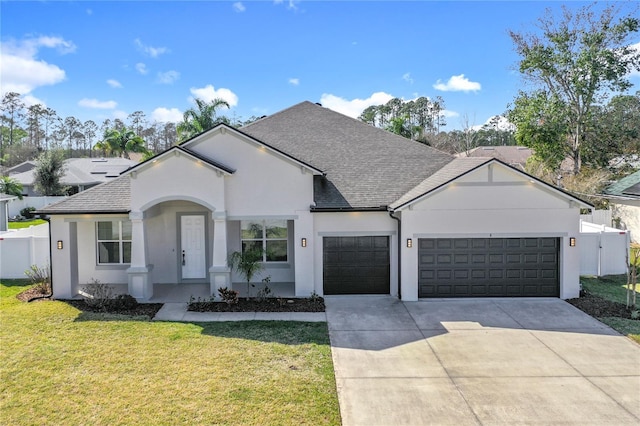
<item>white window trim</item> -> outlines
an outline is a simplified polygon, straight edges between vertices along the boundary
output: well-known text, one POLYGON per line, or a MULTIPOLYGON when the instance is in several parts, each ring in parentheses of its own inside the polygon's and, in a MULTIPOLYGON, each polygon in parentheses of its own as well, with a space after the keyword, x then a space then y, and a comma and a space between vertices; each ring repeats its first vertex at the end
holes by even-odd
POLYGON ((124 262, 124 250, 123 243, 126 242, 132 243, 132 239, 123 239, 122 225, 124 221, 129 221, 124 219, 114 219, 112 220, 101 220, 95 222, 96 242, 96 265, 100 266, 119 265, 130 265, 130 262, 124 262), (119 246, 119 262, 109 262, 111 263, 104 262, 100 262, 99 249, 99 244, 105 242, 111 242, 109 243, 117 242, 119 246), (98 224, 102 222, 112 222, 118 223, 118 231, 119 239, 101 240, 99 237, 98 224))

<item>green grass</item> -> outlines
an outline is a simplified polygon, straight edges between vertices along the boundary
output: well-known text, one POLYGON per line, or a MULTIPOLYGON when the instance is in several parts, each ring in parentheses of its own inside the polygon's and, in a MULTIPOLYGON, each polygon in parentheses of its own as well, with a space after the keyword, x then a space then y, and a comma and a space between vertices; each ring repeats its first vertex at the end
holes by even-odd
POLYGON ((27 228, 31 226, 42 225, 40 224, 48 223, 44 220, 40 219, 32 219, 34 220, 24 221, 12 222, 8 222, 8 229, 18 229, 27 228))
POLYGON ((40 425, 83 424, 101 425, 260 424, 297 425, 341 424, 326 323, 267 322, 181 323, 143 321, 123 316, 82 313, 64 302, 52 301, 21 303, 14 296, 26 288, 25 281, 5 281, 0 286, 0 414, 3 424, 36 424, 40 425))
MULTIPOLYGON (((626 306, 626 285, 627 279, 626 275, 614 275, 597 278, 582 276, 581 281, 583 289, 594 295, 599 296, 605 299, 625 304, 626 306)), ((626 335, 640 344, 640 321, 613 317, 597 318, 622 334, 626 335)), ((640 304, 640 284, 636 285, 637 300, 640 304)))

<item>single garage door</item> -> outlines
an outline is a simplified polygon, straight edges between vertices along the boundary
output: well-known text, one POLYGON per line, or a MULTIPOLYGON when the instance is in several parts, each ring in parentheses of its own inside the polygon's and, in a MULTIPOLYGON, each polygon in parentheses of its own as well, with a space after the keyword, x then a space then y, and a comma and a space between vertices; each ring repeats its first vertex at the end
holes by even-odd
POLYGON ((475 238, 453 239, 448 238, 430 239, 419 239, 419 297, 426 298, 474 297, 559 297, 558 238, 475 238))
POLYGON ((323 283, 325 295, 352 294, 390 294, 390 267, 389 236, 358 236, 356 237, 323 237, 323 283))

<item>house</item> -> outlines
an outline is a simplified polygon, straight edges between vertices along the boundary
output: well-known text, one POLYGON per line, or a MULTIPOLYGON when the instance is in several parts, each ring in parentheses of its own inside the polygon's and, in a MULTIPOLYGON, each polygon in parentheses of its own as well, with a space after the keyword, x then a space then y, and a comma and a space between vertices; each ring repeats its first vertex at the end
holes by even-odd
POLYGON ((603 196, 608 199, 613 211, 614 220, 620 220, 616 227, 631 231, 631 242, 640 243, 640 170, 623 178, 607 187, 603 192, 603 196))
POLYGON ((505 163, 524 171, 527 160, 533 153, 532 149, 522 146, 479 146, 468 151, 456 154, 456 157, 489 157, 498 159, 505 163))
MULTIPOLYGON (((139 162, 123 158, 72 158, 64 161, 64 175, 61 179, 61 183, 65 186, 70 187, 72 193, 76 193, 110 180, 120 175, 120 173, 139 162)), ((35 173, 36 166, 34 161, 22 163, 8 170, 9 176, 23 185, 23 196, 37 196, 41 195, 34 189, 35 173)))
POLYGON ((50 215, 54 295, 58 298, 73 298, 90 279, 121 286, 139 300, 150 300, 163 285, 184 286, 198 282, 214 295, 221 286, 243 290, 242 279, 226 265, 230 253, 255 247, 263 249, 264 269, 256 280, 266 277, 297 296, 348 294, 390 294, 409 301, 427 297, 540 296, 571 298, 579 295, 580 254, 575 245, 578 234, 580 208, 592 208, 589 204, 494 158, 458 158, 371 126, 309 102, 303 102, 239 129, 222 124, 125 171, 122 176, 41 209, 39 213, 50 215))

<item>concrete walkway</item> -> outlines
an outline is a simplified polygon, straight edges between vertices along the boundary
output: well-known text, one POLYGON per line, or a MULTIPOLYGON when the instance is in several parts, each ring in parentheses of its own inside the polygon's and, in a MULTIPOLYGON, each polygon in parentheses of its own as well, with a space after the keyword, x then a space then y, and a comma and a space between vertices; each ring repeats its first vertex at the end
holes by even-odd
POLYGON ((326 316, 324 312, 317 313, 303 312, 191 312, 187 311, 188 303, 165 303, 153 319, 155 321, 197 322, 245 321, 254 320, 271 320, 294 321, 317 322, 326 322, 326 316))
POLYGON ((560 299, 491 299, 402 302, 390 297, 345 296, 325 298, 335 372, 343 425, 466 425, 491 424, 640 425, 640 346, 560 299))

